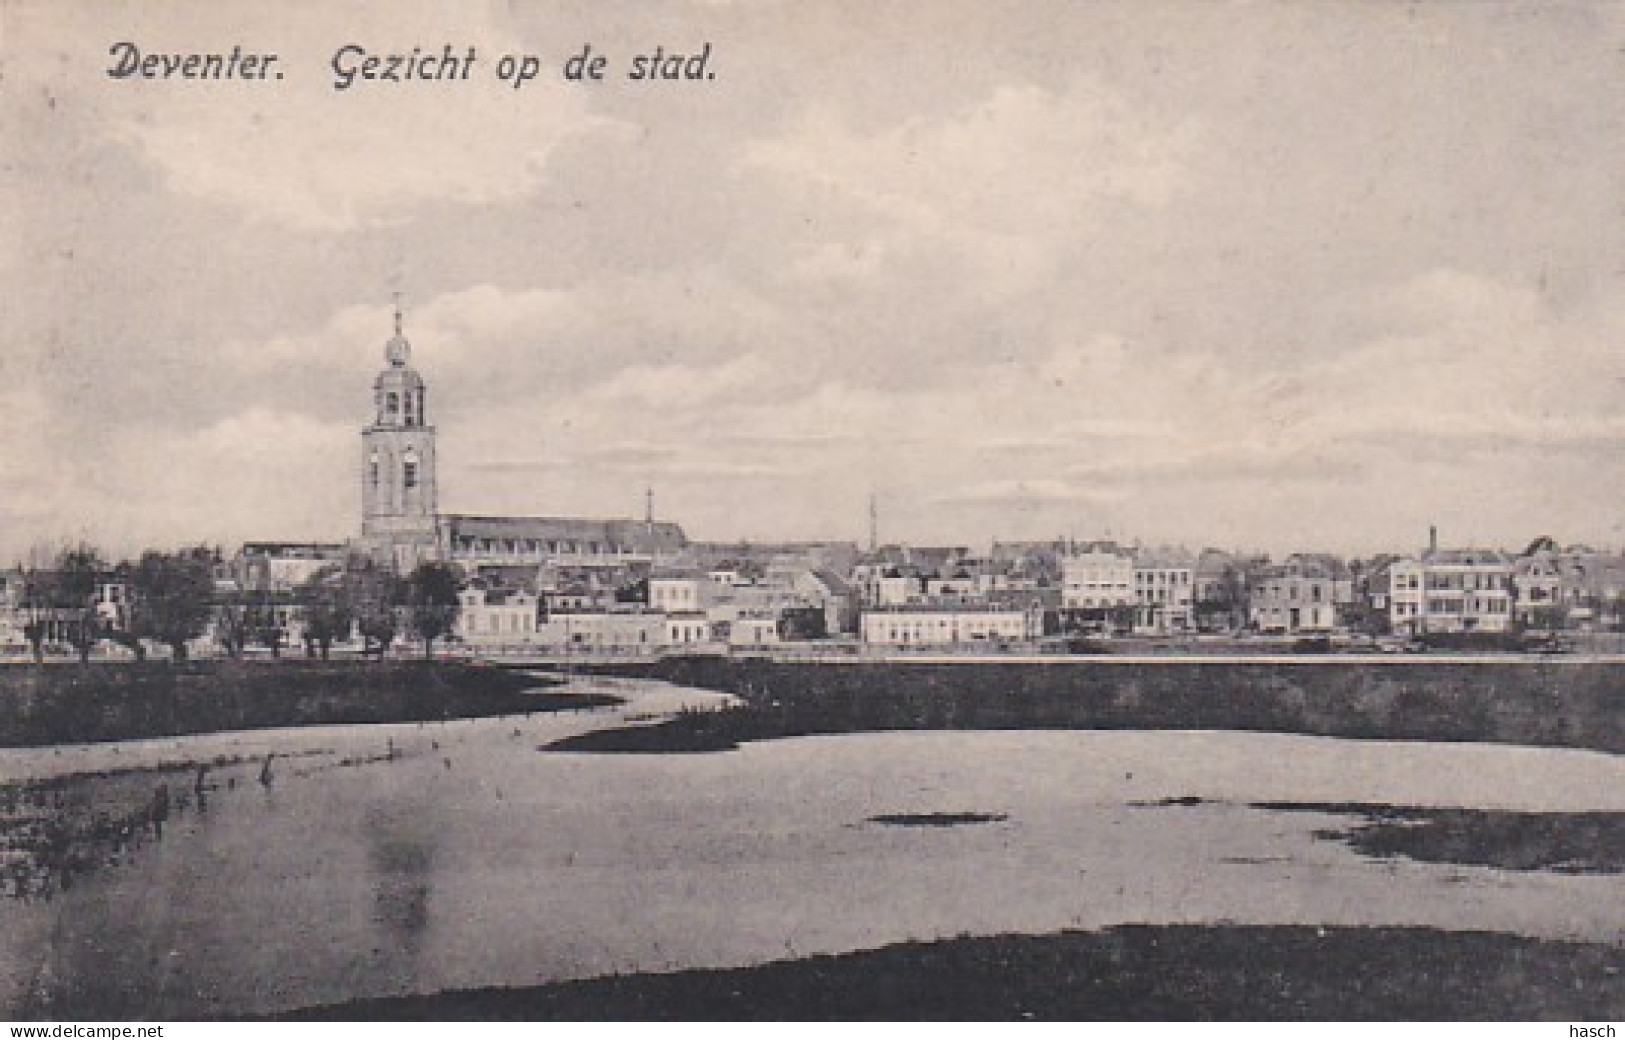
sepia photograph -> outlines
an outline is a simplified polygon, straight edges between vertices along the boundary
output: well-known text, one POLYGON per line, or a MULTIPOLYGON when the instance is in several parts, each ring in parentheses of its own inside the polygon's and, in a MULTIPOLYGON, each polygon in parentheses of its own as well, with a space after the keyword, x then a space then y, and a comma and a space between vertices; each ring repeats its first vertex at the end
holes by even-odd
POLYGON ((1625 4, 1190 0, 404 0, 0 0, 0 1016, 17 1036, 164 1036, 158 1023, 423 1022, 1542 1022, 1550 1036, 1610 1037, 1625 1014, 1625 4))

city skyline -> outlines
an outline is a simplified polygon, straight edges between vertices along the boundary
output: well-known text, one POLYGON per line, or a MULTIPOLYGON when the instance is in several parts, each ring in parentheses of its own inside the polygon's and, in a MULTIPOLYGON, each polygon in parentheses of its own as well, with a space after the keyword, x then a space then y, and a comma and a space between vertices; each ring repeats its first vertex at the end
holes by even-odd
POLYGON ((438 428, 441 507, 468 512, 641 517, 649 486, 658 512, 699 541, 826 539, 868 543, 870 495, 879 496, 881 541, 969 545, 1075 536, 1271 551, 1414 552, 1437 523, 1443 544, 1520 548, 1538 535, 1601 547, 1625 542, 1615 501, 1625 476, 1619 204, 1625 145, 1619 10, 1583 4, 1308 8, 1265 4, 663 5, 625 10, 560 5, 222 12, 195 3, 75 9, 24 1, 4 8, 7 139, 0 141, 1 267, 8 289, 0 343, 0 558, 83 537, 119 555, 150 545, 354 537, 359 528, 357 440, 399 292, 438 428), (520 90, 494 82, 332 85, 331 54, 352 41, 380 51, 446 44, 564 59, 588 43, 617 62, 652 46, 710 51, 717 79, 702 83, 564 83, 555 69, 520 90), (114 80, 105 71, 120 40, 159 52, 246 47, 279 53, 284 81, 197 84, 114 80))

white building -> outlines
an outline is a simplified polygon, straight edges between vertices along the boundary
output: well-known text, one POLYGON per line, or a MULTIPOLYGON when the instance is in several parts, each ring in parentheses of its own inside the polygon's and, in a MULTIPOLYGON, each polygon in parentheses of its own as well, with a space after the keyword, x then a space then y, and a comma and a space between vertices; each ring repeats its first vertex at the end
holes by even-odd
POLYGON ((1425 569, 1421 560, 1408 558, 1395 561, 1388 568, 1387 606, 1390 630, 1397 633, 1417 634, 1425 630, 1423 626, 1425 569))
POLYGON ((1513 564, 1504 553, 1489 549, 1460 549, 1452 550, 1430 550, 1419 559, 1398 561, 1390 567, 1389 620, 1394 631, 1412 634, 1480 632, 1506 632, 1512 628, 1513 564))
POLYGON ((1190 630, 1193 626, 1194 576, 1194 561, 1189 553, 1178 549, 1139 550, 1134 556, 1134 583, 1137 603, 1135 625, 1137 631, 1149 634, 1164 634, 1190 630))
POLYGON ((590 653, 637 653, 652 652, 662 646, 666 638, 668 618, 663 614, 640 611, 594 611, 577 613, 569 612, 552 614, 538 627, 537 642, 551 650, 590 653))
POLYGON ((460 608, 454 634, 469 644, 528 644, 537 641, 539 614, 538 596, 523 590, 489 590, 477 585, 470 585, 459 592, 460 608))
POLYGON ((717 583, 708 575, 699 571, 656 570, 650 576, 648 590, 648 605, 653 610, 677 613, 702 611, 717 599, 717 583))
POLYGON ((1039 634, 1040 620, 1030 611, 977 606, 931 605, 919 605, 865 611, 861 617, 861 639, 868 644, 890 646, 939 646, 1018 643, 1031 640, 1039 634))
POLYGON ((727 625, 727 641, 731 646, 752 647, 775 645, 781 642, 777 616, 757 613, 736 618, 727 625))
POLYGON ((710 624, 704 612, 665 613, 665 629, 664 644, 673 647, 688 647, 713 642, 710 624))
POLYGON ((1107 610, 1138 605, 1136 590, 1134 557, 1127 553, 1098 547, 1063 557, 1061 562, 1062 578, 1062 608, 1072 610, 1107 610))

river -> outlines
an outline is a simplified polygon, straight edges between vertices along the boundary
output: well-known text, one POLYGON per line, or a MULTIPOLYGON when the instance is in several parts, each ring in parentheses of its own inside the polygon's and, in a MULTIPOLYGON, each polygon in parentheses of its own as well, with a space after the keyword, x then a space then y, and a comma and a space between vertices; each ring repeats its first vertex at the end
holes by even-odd
POLYGON ((191 774, 130 772, 164 763, 221 760, 206 774, 205 804, 179 796, 160 838, 110 852, 64 890, 0 899, 0 1015, 15 1017, 189 1018, 270 1012, 368 997, 692 967, 731 966, 960 934, 1037 933, 1129 923, 1408 924, 1620 943, 1625 937, 1625 881, 1617 874, 1570 874, 1371 858, 1314 834, 1349 818, 1254 807, 1257 802, 1374 803, 1536 811, 1625 811, 1625 758, 1589 751, 1492 745, 1385 742, 1240 732, 1027 731, 878 733, 765 741, 722 753, 645 755, 550 752, 543 744, 600 726, 649 723, 685 704, 716 704, 718 695, 648 682, 583 680, 627 698, 617 709, 418 725, 329 727, 0 752, 0 783, 110 772, 63 785, 68 794, 168 783, 184 792, 191 774), (895 826, 874 817, 932 820, 932 814, 980 814, 987 819, 950 826, 895 826))

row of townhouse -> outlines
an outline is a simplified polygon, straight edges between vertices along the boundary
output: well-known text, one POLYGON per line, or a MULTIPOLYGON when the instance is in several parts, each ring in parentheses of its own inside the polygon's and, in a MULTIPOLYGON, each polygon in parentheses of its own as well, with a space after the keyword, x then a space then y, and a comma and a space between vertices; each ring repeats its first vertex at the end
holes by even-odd
POLYGON ((1367 588, 1369 603, 1393 632, 1412 635, 1479 632, 1503 633, 1518 629, 1564 629, 1619 625, 1625 617, 1625 557, 1581 547, 1563 549, 1544 537, 1517 556, 1489 548, 1441 549, 1435 544, 1416 556, 1391 561, 1372 575, 1367 588))
POLYGON ((1325 554, 1297 554, 1278 564, 1254 568, 1248 583, 1247 614, 1250 628, 1267 634, 1329 634, 1356 625, 1406 635, 1510 631, 1514 622, 1514 561, 1505 553, 1491 549, 1443 549, 1433 546, 1416 556, 1391 559, 1367 573, 1358 574, 1342 560, 1325 554))
MULTIPOLYGON (((662 567, 649 570, 644 578, 613 588, 586 589, 577 582, 554 583, 554 587, 512 587, 488 575, 472 580, 461 590, 456 636, 471 646, 521 646, 548 650, 585 649, 617 652, 703 644, 762 647, 791 639, 817 638, 856 627, 855 605, 846 584, 828 572, 789 566, 748 572, 722 565, 714 568, 662 567)), ((538 576, 531 586, 547 582, 547 576, 538 576)))
POLYGON ((1067 553, 1060 558, 1062 605, 1068 612, 1100 624, 1146 633, 1184 632, 1195 626, 1195 612, 1205 610, 1207 627, 1241 627, 1276 634, 1327 634, 1376 617, 1390 631, 1405 634, 1505 632, 1517 625, 1559 627, 1618 621, 1625 612, 1625 558, 1538 543, 1519 558, 1494 549, 1440 549, 1436 543, 1414 557, 1397 558, 1361 574, 1332 554, 1295 554, 1276 565, 1259 556, 1236 556, 1208 549, 1193 567, 1182 551, 1145 552, 1099 542, 1067 553))
POLYGON ((520 611, 510 600, 496 605, 471 603, 459 615, 457 634, 460 640, 471 647, 535 650, 539 652, 645 652, 673 648, 710 646, 765 647, 788 641, 781 616, 764 613, 740 613, 724 621, 703 612, 666 613, 634 606, 560 611, 541 616, 532 610, 520 611))
POLYGON ((1189 631, 1194 623, 1195 560, 1182 549, 1127 549, 1108 543, 1094 543, 1068 553, 1061 560, 1061 606, 1092 628, 1129 628, 1139 633, 1160 634, 1189 631))
MULTIPOLYGON (((1259 555, 1133 547, 1107 541, 998 543, 984 556, 962 547, 884 547, 866 554, 839 542, 762 547, 695 544, 670 562, 464 561, 455 638, 471 646, 638 648, 711 645, 764 646, 784 641, 844 637, 880 645, 981 645, 1029 642, 1056 631, 1112 631, 1156 635, 1244 628, 1279 634, 1323 634, 1349 628, 1419 635, 1620 624, 1625 604, 1625 558, 1539 539, 1517 557, 1495 549, 1440 549, 1435 541, 1415 555, 1352 562, 1324 554, 1295 554, 1276 564, 1259 555)), ((282 630, 286 646, 300 643, 311 589, 340 580, 354 554, 341 544, 251 542, 216 567, 218 602, 252 608, 258 625, 282 630)), ((85 610, 50 609, 28 602, 26 572, 12 571, 0 583, 0 648, 24 648, 27 628, 45 626, 51 639, 69 645, 85 610)), ((90 607, 105 626, 116 629, 129 619, 130 589, 116 580, 99 582, 90 607)))

